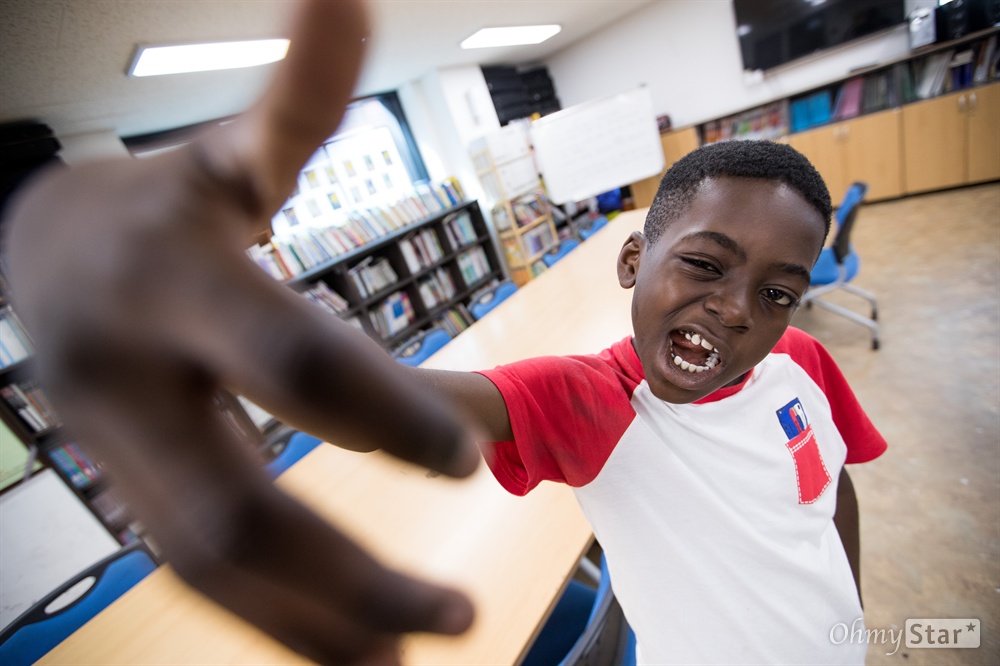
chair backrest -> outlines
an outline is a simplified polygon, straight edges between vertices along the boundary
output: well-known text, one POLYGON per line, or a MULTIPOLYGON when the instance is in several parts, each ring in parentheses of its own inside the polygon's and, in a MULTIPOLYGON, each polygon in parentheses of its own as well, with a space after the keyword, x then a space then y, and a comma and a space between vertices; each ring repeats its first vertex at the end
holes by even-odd
POLYGON ((414 367, 419 365, 437 351, 447 344, 452 338, 444 329, 438 326, 434 326, 417 334, 402 345, 394 354, 397 361, 405 365, 414 367))
POLYGON ((605 558, 602 553, 601 562, 601 576, 595 600, 586 628, 559 666, 594 666, 602 664, 635 665, 634 637, 611 588, 611 582, 605 558))
POLYGON ((838 263, 843 263, 845 259, 850 253, 850 236, 860 205, 863 201, 867 190, 867 184, 862 182, 855 182, 848 189, 836 213, 837 229, 835 238, 832 247, 838 263))
POLYGON ((277 456, 265 465, 266 471, 274 478, 279 476, 320 444, 321 440, 305 433, 296 431, 291 434, 284 447, 277 456))
POLYGON ((504 280, 494 285, 491 285, 479 291, 473 295, 470 301, 469 309, 471 313, 477 320, 481 319, 503 301, 517 291, 516 285, 511 280, 504 280))
POLYGON ((0 633, 0 664, 7 666, 29 665, 35 662, 154 570, 157 565, 153 557, 143 544, 135 543, 123 548, 93 565, 65 583, 41 600, 16 619, 0 633), (89 580, 93 583, 77 598, 58 608, 49 609, 58 598, 89 580))
POLYGON ((547 267, 551 267, 579 245, 579 241, 572 239, 567 239, 555 248, 542 256, 542 261, 547 267))
POLYGON ((589 227, 580 229, 580 236, 582 240, 587 240, 596 232, 608 224, 608 217, 604 216, 600 216, 593 221, 589 227))

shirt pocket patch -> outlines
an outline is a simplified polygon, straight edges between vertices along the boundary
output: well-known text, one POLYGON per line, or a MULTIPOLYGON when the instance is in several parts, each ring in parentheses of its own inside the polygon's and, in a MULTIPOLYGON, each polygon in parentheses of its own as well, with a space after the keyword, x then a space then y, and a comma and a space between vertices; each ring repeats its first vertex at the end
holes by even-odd
POLYGON ((821 455, 813 429, 810 424, 806 429, 787 442, 788 449, 793 459, 795 468, 799 500, 799 504, 812 504, 819 498, 832 481, 821 455))

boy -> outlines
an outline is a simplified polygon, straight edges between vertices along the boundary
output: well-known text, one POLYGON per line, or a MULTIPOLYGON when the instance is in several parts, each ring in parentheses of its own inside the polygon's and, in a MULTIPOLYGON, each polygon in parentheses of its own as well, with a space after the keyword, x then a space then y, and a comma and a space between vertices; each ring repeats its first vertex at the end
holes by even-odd
POLYGON ((632 312, 634 334, 595 356, 533 359, 474 374, 414 370, 480 419, 491 442, 484 449, 492 472, 509 492, 522 495, 546 478, 571 485, 606 554, 615 592, 637 639, 639 663, 864 663, 865 645, 847 642, 834 646, 828 634, 835 624, 860 619, 856 503, 843 464, 867 461, 880 455, 887 445, 865 415, 832 359, 814 339, 788 325, 829 230, 831 207, 828 191, 810 162, 788 146, 766 142, 730 142, 706 146, 681 159, 664 177, 641 233, 632 233, 618 256, 620 286, 634 289, 632 312))

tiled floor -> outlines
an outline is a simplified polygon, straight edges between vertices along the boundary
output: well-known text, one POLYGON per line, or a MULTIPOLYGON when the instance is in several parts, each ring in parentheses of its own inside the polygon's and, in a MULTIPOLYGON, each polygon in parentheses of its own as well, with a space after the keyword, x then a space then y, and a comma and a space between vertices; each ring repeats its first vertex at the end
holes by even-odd
MULTIPOLYGON (((820 308, 801 309, 793 322, 819 338, 833 353, 875 423, 891 445, 886 455, 871 463, 850 467, 861 505, 863 592, 869 629, 886 629, 885 639, 898 637, 907 618, 980 618, 983 644, 979 649, 907 649, 904 644, 869 645, 868 664, 1000 664, 1000 184, 994 183, 864 206, 859 213, 853 241, 863 261, 856 284, 878 295, 882 347, 872 352, 867 329, 820 308)), ((833 301, 865 311, 862 301, 841 293, 833 301)))

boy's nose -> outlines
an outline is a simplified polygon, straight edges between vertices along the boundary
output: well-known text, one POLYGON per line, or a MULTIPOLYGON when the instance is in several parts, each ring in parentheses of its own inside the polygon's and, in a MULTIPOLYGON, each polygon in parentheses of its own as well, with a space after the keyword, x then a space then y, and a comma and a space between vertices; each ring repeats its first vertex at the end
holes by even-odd
POLYGON ((751 296, 743 294, 736 290, 720 290, 709 296, 705 301, 705 309, 715 315, 724 326, 742 333, 748 332, 753 326, 753 319, 751 309, 751 296))

